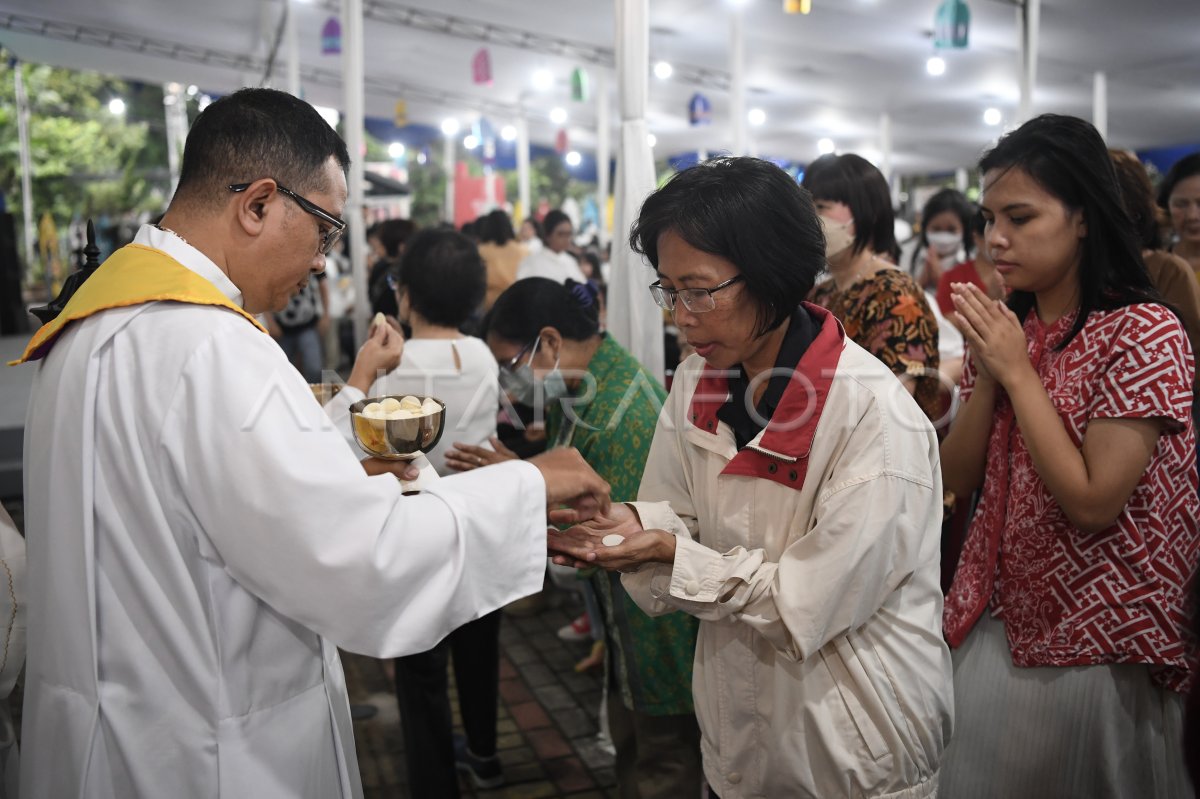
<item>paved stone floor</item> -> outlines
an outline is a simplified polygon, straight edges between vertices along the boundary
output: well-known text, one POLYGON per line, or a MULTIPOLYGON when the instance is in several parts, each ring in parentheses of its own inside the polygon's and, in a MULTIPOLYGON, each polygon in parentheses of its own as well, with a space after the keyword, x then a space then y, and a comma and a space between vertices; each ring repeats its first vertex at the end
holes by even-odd
MULTIPOLYGON (((507 784, 494 790, 476 791, 465 780, 460 783, 464 797, 487 797, 491 799, 540 799, 544 797, 570 797, 592 799, 616 796, 612 757, 599 745, 597 717, 601 700, 601 670, 577 674, 573 665, 590 651, 590 643, 565 643, 556 638, 556 630, 582 611, 553 588, 546 589, 552 606, 528 617, 505 614, 501 634, 501 671, 498 748, 507 784)), ((356 740, 366 799, 403 799, 408 793, 396 701, 381 661, 354 655, 342 654, 352 703, 372 704, 380 711, 371 719, 355 722, 356 740)), ((457 707, 450 678, 457 726, 457 707)), ((436 797, 411 797, 415 799, 440 799, 436 797)))

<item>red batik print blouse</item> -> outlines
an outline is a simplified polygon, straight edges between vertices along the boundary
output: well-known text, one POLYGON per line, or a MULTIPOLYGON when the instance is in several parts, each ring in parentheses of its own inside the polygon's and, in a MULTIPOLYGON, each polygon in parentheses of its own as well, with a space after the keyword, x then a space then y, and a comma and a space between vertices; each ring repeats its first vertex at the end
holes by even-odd
MULTIPOLYGON (((1115 524, 1100 533, 1085 534, 1070 522, 1037 473, 1006 394, 998 388, 995 420, 990 433, 982 498, 970 528, 944 609, 944 630, 951 647, 959 646, 988 605, 1004 623, 1015 666, 1070 666, 1109 663, 1153 663, 1155 680, 1176 691, 1186 691, 1197 651, 1184 605, 1200 548, 1195 439, 1191 416, 1194 357, 1179 320, 1163 305, 1141 304, 1091 314, 1084 327, 1063 350, 1055 351, 1073 325, 1074 313, 1047 326, 1031 311, 1023 324, 1030 358, 1075 445, 1081 446, 1089 421, 1096 418, 1160 418, 1167 421, 1149 465, 1115 524)), ((962 398, 969 399, 977 371, 969 357, 962 381, 962 398)))

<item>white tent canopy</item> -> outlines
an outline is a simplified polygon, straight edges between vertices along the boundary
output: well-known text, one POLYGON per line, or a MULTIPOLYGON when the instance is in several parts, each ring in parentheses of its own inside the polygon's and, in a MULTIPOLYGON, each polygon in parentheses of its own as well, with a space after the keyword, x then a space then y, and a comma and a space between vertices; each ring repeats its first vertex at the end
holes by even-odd
MULTIPOLYGON (((947 73, 935 79, 925 73, 937 0, 814 0, 811 15, 784 15, 779 0, 745 0, 746 105, 766 112, 766 123, 749 131, 759 154, 807 162, 817 155, 817 140, 830 137, 840 150, 879 154, 881 113, 890 116, 893 169, 898 173, 948 170, 971 164, 1002 128, 982 121, 985 108, 999 108, 1005 125, 1017 119, 1019 97, 1017 16, 1012 0, 972 0, 970 49, 945 53, 947 73)), ((613 70, 615 18, 612 3, 560 3, 506 0, 365 0, 365 112, 390 119, 396 99, 407 99, 410 120, 435 125, 449 115, 468 122, 483 112, 499 124, 514 121, 520 105, 529 109, 531 140, 550 145, 557 131, 548 114, 557 105, 569 111, 567 126, 573 145, 589 151, 595 143, 595 106, 570 102, 568 74, 573 67, 613 70), (491 87, 473 85, 469 62, 480 46, 490 47, 495 81, 491 87), (557 80, 546 93, 533 88, 532 74, 548 68, 557 80)), ((154 82, 173 80, 218 93, 260 81, 282 11, 282 0, 206 0, 5 0, 0 6, 0 41, 25 60, 84 68, 154 82)), ((1161 0, 1144 5, 1120 0, 1042 0, 1035 112, 1051 110, 1091 117, 1094 72, 1106 72, 1109 136, 1115 146, 1139 148, 1197 140, 1200 7, 1194 0, 1161 0)), ((654 0, 648 10, 650 64, 663 59, 675 66, 671 79, 650 79, 646 107, 646 127, 657 138, 657 156, 693 150, 716 152, 733 146, 729 119, 729 0, 654 0), (713 125, 694 129, 687 122, 687 101, 698 90, 713 102, 713 125)), ((320 55, 320 28, 341 4, 329 0, 295 4, 305 96, 317 104, 342 107, 341 58, 320 55)), ((274 85, 286 87, 286 59, 276 59, 274 85)))

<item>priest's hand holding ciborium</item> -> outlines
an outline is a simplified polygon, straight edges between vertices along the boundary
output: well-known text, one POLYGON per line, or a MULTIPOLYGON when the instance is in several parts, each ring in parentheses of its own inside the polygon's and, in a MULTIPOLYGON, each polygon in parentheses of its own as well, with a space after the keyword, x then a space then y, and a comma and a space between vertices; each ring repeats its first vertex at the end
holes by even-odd
POLYGON ((369 455, 388 461, 408 461, 419 468, 420 474, 415 480, 401 480, 405 493, 416 493, 426 487, 439 476, 424 454, 435 448, 443 435, 445 419, 445 404, 436 398, 407 395, 366 398, 350 405, 351 424, 354 437, 359 446, 369 455))

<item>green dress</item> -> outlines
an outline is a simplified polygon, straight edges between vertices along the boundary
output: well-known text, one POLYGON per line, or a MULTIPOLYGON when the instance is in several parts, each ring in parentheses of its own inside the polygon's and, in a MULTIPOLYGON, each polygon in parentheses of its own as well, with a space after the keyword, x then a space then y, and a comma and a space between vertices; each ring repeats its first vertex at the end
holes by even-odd
MULTIPOLYGON (((611 485, 612 501, 635 501, 658 417, 667 393, 636 359, 607 334, 587 368, 595 383, 585 379, 570 399, 548 405, 546 413, 547 438, 556 445, 576 447, 590 466, 611 485)), ((679 611, 653 619, 638 608, 621 585, 619 575, 594 569, 589 577, 604 615, 609 673, 614 675, 626 708, 651 715, 691 714, 693 710, 691 680, 698 620, 679 611)))

